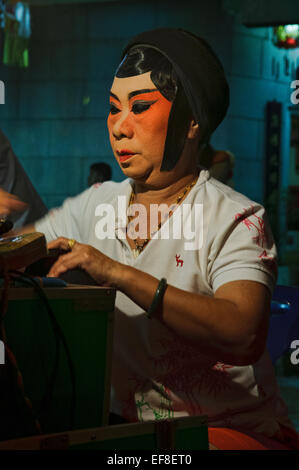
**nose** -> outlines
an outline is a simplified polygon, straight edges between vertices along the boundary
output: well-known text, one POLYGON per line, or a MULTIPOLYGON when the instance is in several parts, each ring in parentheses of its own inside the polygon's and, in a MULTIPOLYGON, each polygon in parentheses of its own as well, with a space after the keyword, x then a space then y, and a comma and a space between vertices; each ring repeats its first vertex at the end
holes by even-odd
POLYGON ((132 124, 130 121, 129 111, 124 111, 119 114, 119 118, 116 121, 112 129, 113 135, 117 140, 119 140, 125 137, 130 139, 133 135, 133 129, 132 124))

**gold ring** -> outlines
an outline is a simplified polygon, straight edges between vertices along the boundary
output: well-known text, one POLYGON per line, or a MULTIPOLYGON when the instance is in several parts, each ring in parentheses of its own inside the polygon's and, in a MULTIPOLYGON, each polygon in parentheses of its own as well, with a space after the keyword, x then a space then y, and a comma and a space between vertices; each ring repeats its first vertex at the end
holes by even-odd
POLYGON ((68 242, 68 246, 71 251, 76 243, 76 240, 72 239, 69 239, 68 242))

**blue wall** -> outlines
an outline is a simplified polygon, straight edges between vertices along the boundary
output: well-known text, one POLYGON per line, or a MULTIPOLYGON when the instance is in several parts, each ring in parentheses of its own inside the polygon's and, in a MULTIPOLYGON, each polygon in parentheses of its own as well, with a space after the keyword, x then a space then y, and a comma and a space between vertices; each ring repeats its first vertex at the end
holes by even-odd
POLYGON ((299 65, 299 50, 285 50, 279 49, 272 43, 272 28, 245 28, 235 20, 232 30, 231 41, 231 66, 230 75, 231 103, 227 123, 228 144, 236 157, 234 177, 236 188, 255 200, 263 202, 264 194, 265 134, 266 129, 265 120, 265 108, 268 101, 277 100, 283 104, 282 121, 281 170, 283 187, 287 186, 288 182, 285 177, 285 173, 288 172, 290 144, 290 121, 289 111, 291 91, 290 84, 295 78, 295 67, 299 65), (285 67, 286 59, 289 63, 289 70, 285 67))
MULTIPOLYGON (((6 83, 6 104, 0 106, 0 125, 10 139, 17 154, 37 189, 49 207, 60 204, 65 197, 79 193, 86 188, 89 165, 98 160, 109 162, 113 168, 113 179, 121 180, 123 176, 114 160, 110 149, 106 127, 106 118, 108 110, 108 93, 121 51, 130 37, 142 30, 163 26, 183 27, 204 36, 212 45, 223 63, 231 85, 231 106, 227 117, 215 134, 212 142, 216 147, 230 149, 236 155, 235 176, 235 187, 254 199, 263 201, 264 131, 264 109, 266 101, 274 98, 289 105, 289 77, 283 74, 283 56, 287 54, 293 57, 295 53, 283 52, 272 46, 268 28, 254 30, 243 27, 231 16, 222 9, 220 0, 200 1, 187 0, 183 2, 163 1, 145 1, 56 6, 32 7, 32 35, 30 47, 30 68, 22 71, 0 65, 0 79, 6 83), (273 56, 280 68, 279 76, 272 74, 272 62, 273 56)), ((289 150, 286 144, 285 153, 289 150)))

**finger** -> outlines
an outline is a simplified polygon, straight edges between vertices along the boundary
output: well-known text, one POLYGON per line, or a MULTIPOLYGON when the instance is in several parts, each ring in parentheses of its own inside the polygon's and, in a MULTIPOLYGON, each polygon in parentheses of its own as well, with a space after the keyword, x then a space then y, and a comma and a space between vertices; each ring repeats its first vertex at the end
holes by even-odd
POLYGON ((21 202, 27 205, 27 203, 25 203, 20 200, 19 197, 13 194, 9 193, 5 191, 0 188, 0 199, 3 200, 12 200, 21 202))
POLYGON ((57 261, 53 264, 47 276, 50 277, 59 277, 59 275, 67 271, 68 270, 73 269, 76 267, 81 267, 82 261, 82 254, 75 254, 72 252, 68 253, 68 254, 60 256, 57 261))
POLYGON ((67 239, 63 237, 60 237, 56 239, 49 242, 47 246, 48 246, 48 249, 56 249, 58 248, 63 249, 67 249, 67 239))
POLYGON ((1 188, 0 189, 0 198, 2 199, 9 198, 20 199, 17 196, 6 191, 1 188))
POLYGON ((56 273, 59 271, 60 267, 61 266, 65 265, 70 257, 72 258, 75 255, 71 252, 68 252, 64 255, 60 255, 53 265, 52 264, 51 268, 48 273, 48 276, 51 277, 53 276, 56 277, 56 273))
POLYGON ((70 250, 68 243, 69 239, 64 237, 60 237, 48 243, 48 249, 57 249, 66 250, 64 251, 70 250))

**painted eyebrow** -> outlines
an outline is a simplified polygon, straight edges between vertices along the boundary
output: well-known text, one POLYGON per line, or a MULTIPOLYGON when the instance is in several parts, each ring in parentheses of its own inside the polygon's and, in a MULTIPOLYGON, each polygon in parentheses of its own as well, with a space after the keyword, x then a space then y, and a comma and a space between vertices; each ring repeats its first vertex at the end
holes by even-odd
MULTIPOLYGON (((135 96, 141 94, 150 93, 156 91, 158 91, 156 87, 155 89, 146 89, 136 90, 129 93, 128 98, 130 99, 135 96)), ((117 100, 118 101, 120 101, 118 97, 114 93, 110 92, 110 96, 117 100)))

